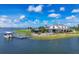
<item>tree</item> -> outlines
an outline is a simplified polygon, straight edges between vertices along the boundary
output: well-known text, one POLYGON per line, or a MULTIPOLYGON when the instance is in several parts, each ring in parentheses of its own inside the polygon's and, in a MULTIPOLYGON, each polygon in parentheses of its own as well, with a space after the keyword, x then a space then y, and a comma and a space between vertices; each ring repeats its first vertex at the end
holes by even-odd
POLYGON ((46 28, 42 26, 43 27, 39 27, 39 31, 43 33, 47 32, 47 29, 46 28))

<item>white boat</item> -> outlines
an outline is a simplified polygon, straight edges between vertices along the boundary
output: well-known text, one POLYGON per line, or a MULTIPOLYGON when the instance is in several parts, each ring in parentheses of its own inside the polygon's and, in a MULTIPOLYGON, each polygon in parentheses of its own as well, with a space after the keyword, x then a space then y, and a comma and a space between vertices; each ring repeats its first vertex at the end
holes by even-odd
POLYGON ((4 37, 5 38, 12 38, 13 37, 13 33, 11 32, 5 32, 4 37))

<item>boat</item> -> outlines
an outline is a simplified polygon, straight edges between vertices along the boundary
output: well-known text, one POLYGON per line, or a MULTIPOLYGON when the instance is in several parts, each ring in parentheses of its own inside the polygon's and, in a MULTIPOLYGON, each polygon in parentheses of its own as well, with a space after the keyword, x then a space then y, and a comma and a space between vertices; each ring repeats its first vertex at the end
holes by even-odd
POLYGON ((30 36, 22 35, 24 34, 18 34, 11 32, 5 32, 4 34, 4 38, 8 39, 13 38, 24 39, 30 38, 30 36))
POLYGON ((5 32, 4 34, 4 38, 13 38, 13 33, 11 32, 5 32))

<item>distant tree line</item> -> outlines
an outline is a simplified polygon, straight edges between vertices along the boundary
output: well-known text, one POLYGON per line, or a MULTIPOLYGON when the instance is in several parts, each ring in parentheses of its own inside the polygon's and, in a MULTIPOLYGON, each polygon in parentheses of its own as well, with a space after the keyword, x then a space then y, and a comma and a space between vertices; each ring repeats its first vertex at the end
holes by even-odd
POLYGON ((30 28, 27 29, 31 29, 32 32, 37 33, 44 33, 48 32, 48 29, 45 28, 47 27, 41 26, 37 28, 28 27, 30 28))
POLYGON ((79 24, 76 26, 71 27, 71 29, 78 31, 79 31, 79 24))
MULTIPOLYGON (((30 31, 32 32, 40 34, 41 33, 48 33, 49 31, 49 29, 43 26, 39 26, 41 27, 35 28, 29 27, 28 29, 32 30, 30 31)), ((52 29, 52 32, 57 33, 69 32, 73 32, 72 31, 71 29, 67 30, 60 30, 52 29)))

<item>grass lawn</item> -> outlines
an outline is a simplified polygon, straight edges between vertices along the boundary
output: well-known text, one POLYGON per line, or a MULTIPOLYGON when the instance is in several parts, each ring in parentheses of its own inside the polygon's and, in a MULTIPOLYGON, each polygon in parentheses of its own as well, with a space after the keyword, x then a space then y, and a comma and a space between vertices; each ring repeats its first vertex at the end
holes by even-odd
POLYGON ((31 30, 16 30, 16 32, 15 30, 16 34, 26 35, 27 36, 31 36, 31 30))

